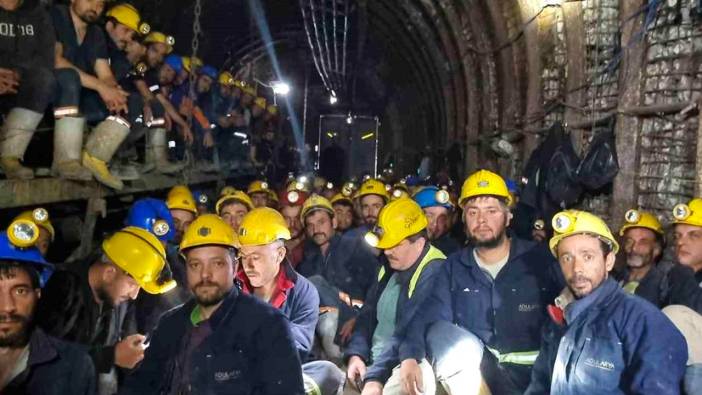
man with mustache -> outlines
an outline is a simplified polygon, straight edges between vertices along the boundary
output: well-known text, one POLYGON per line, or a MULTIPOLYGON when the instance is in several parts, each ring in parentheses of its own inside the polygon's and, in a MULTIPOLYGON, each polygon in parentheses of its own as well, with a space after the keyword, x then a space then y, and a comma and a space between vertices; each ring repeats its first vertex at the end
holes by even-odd
MULTIPOLYGON (((366 235, 366 242, 377 248, 382 249, 386 260, 378 275, 378 281, 371 289, 360 314, 350 342, 345 352, 348 367, 347 376, 351 383, 358 385, 364 395, 401 394, 402 389, 399 371, 395 368, 399 363, 399 345, 394 334, 403 333, 413 320, 426 297, 431 293, 434 279, 446 257, 442 252, 429 243, 427 232, 428 221, 419 205, 409 198, 400 198, 391 202, 381 210, 377 226, 366 235)), ((421 364, 427 382, 426 394, 434 394, 434 381, 430 364, 424 359, 421 364)))
POLYGON ((309 194, 306 186, 302 183, 292 179, 284 189, 279 194, 279 198, 280 206, 278 210, 284 218, 290 231, 291 235, 290 239, 285 241, 285 245, 288 258, 293 268, 297 268, 304 256, 304 247, 306 239, 300 214, 303 206, 309 194))
POLYGON ((366 248, 360 248, 355 237, 338 235, 335 230, 336 226, 335 212, 330 202, 324 197, 314 194, 308 198, 302 209, 301 219, 304 223, 307 236, 313 243, 306 247, 304 260, 298 267, 298 271, 315 285, 320 296, 320 310, 322 314, 317 325, 317 333, 321 341, 322 348, 328 358, 334 361, 340 361, 342 356, 340 348, 350 337, 354 321, 359 309, 362 305, 371 282, 366 273, 367 262, 377 262, 376 257, 366 248))
POLYGON ((663 301, 659 301, 661 281, 666 277, 663 269, 658 267, 657 263, 661 256, 664 247, 663 242, 664 231, 662 226, 656 217, 650 213, 638 210, 629 210, 625 215, 625 222, 619 233, 622 238, 626 262, 626 267, 620 277, 620 284, 627 293, 635 294, 646 299, 660 307, 663 301))
POLYGON ((319 388, 322 395, 337 395, 342 388, 345 380, 343 373, 329 361, 309 361, 318 317, 319 297, 315 288, 310 282, 293 269, 286 254, 284 241, 291 237, 286 221, 277 211, 269 208, 258 208, 248 213, 241 224, 239 240, 240 250, 239 255, 241 263, 237 276, 244 293, 252 295, 278 309, 284 314, 288 321, 301 361, 306 393, 314 393, 313 388, 319 388))
POLYGON ((44 289, 36 314, 38 325, 51 335, 87 346, 98 374, 98 394, 114 394, 117 390, 117 368, 132 369, 143 357, 145 336, 138 334, 129 302, 135 299, 142 288, 148 293, 157 294, 168 292, 176 286, 175 281, 160 276, 166 262, 166 252, 160 240, 147 230, 129 225, 104 240, 97 256, 93 255, 83 262, 73 264, 55 272, 44 289))
POLYGON ((532 380, 525 394, 635 394, 654 393, 677 394, 684 374, 687 352, 684 338, 671 322, 654 306, 640 299, 626 294, 608 274, 613 267, 619 246, 604 221, 589 212, 568 210, 556 214, 552 221, 554 234, 549 243, 552 254, 557 257, 568 286, 548 309, 552 320, 545 325, 542 346, 532 374, 532 380))
POLYGON ((455 208, 450 199, 449 191, 433 186, 428 186, 423 188, 414 195, 414 200, 419 204, 428 220, 427 232, 430 240, 434 246, 448 256, 461 248, 459 241, 454 239, 450 233, 451 223, 451 217, 455 208))
POLYGON ((400 341, 399 351, 403 388, 406 393, 413 395, 423 392, 430 384, 424 383, 419 361, 426 359, 432 361, 436 378, 450 393, 475 394, 484 392, 481 377, 494 394, 521 394, 529 384, 531 368, 538 354, 542 324, 547 320, 546 305, 560 292, 564 284, 555 260, 542 245, 510 236, 507 232, 512 216, 510 212, 512 198, 502 177, 487 170, 480 170, 466 179, 462 187, 459 202, 463 209, 463 218, 471 243, 446 260, 436 278, 433 290, 400 341))
POLYGON ((35 245, 39 234, 38 227, 21 219, 9 227, 9 232, 0 233, 0 393, 10 395, 59 394, 94 394, 95 372, 91 359, 81 347, 47 335, 43 330, 35 326, 35 313, 36 305, 41 296, 41 287, 52 270, 52 265, 46 262, 35 245), (11 233, 19 230, 14 225, 23 222, 29 232, 21 231, 28 239, 17 238, 11 233))
MULTIPOLYGON (((181 394, 185 393, 208 394, 261 394, 298 395, 304 393, 299 357, 287 320, 281 312, 259 299, 238 290, 234 282, 238 264, 235 251, 236 237, 230 226, 214 214, 205 214, 194 221, 185 234, 180 247, 186 259, 188 285, 194 296, 189 302, 168 312, 161 317, 141 365, 127 380, 120 394, 181 394)), ((245 233, 241 235, 260 239, 264 235, 245 233)))

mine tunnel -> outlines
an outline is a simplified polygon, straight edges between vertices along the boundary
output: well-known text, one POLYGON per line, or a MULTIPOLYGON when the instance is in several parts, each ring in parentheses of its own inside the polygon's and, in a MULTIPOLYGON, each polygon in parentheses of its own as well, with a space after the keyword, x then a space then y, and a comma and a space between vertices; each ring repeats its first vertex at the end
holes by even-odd
POLYGON ((91 347, 78 375, 54 393, 430 394, 595 393, 644 393, 654 387, 671 393, 700 394, 702 374, 702 144, 700 105, 702 86, 702 0, 57 0, 0 0, 0 224, 0 299, 0 338, 0 393, 32 394, 56 381, 61 362, 35 367, 39 344, 64 341, 47 352, 68 356, 76 343, 91 347), (236 293, 282 310, 297 362, 283 361, 287 345, 271 332, 278 324, 230 311, 236 293), (22 306, 8 284, 26 266, 32 288, 50 296, 22 306), (257 359, 266 353, 249 330, 281 348, 270 358, 278 376, 261 374, 257 359), (217 273, 196 253, 219 247, 234 271, 217 273), (224 309, 235 335, 211 344, 224 309), (310 317, 294 317, 292 294, 314 305, 310 317), (666 376, 653 372, 637 358, 672 369, 666 376), (580 251, 591 242, 602 251, 583 257, 580 251), (582 348, 583 359, 573 357, 563 344, 582 348), (576 332, 583 309, 590 321, 576 332), (644 325, 625 321, 628 313, 644 325))

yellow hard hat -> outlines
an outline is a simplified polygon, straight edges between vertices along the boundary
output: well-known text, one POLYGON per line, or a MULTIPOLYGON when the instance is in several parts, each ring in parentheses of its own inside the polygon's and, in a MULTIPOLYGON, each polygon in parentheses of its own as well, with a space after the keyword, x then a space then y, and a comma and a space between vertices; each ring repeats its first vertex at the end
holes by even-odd
POLYGON ((219 84, 227 86, 233 86, 234 84, 234 79, 232 75, 232 74, 227 71, 224 71, 219 74, 218 80, 219 84))
POLYGON ((428 222, 421 208, 414 200, 407 198, 400 198, 391 202, 380 211, 377 224, 372 231, 366 233, 364 239, 370 246, 382 249, 386 249, 393 248, 406 238, 416 234, 426 228, 428 222))
POLYGON ((172 279, 161 283, 158 278, 166 264, 166 253, 163 245, 156 236, 144 229, 133 226, 129 226, 117 232, 102 242, 102 249, 110 260, 136 280, 140 287, 150 294, 161 294, 167 292, 176 286, 176 282, 172 279))
POLYGON ((278 106, 274 105, 269 105, 267 108, 267 112, 271 114, 272 115, 277 115, 279 111, 278 106))
POLYGON ((257 106, 265 110, 267 106, 267 101, 265 98, 261 97, 257 97, 254 102, 256 106, 257 106))
POLYGON ((602 219, 586 211, 572 210, 558 212, 552 219, 552 226, 555 233, 549 242, 549 246, 553 255, 557 257, 557 245, 563 239, 570 236, 578 234, 590 234, 609 244, 615 254, 619 251, 619 246, 607 225, 602 219))
POLYGON ((180 250, 184 251, 190 248, 208 245, 217 245, 227 247, 236 247, 237 244, 236 235, 231 227, 218 216, 214 214, 204 214, 193 221, 184 235, 180 245, 180 250))
POLYGON ((391 200, 395 200, 401 198, 407 198, 411 197, 409 189, 406 185, 405 183, 399 182, 395 184, 394 184, 392 188, 391 200))
POLYGON ((388 191, 385 184, 379 180, 373 179, 368 179, 363 183, 358 191, 357 196, 359 199, 367 195, 375 194, 381 196, 386 202, 389 198, 388 191))
POLYGON ((12 222, 19 220, 28 220, 34 222, 38 226, 48 231, 51 237, 51 241, 53 241, 55 237, 55 230, 50 220, 49 215, 47 210, 43 208, 38 208, 31 211, 25 211, 20 214, 14 218, 12 222))
POLYGON ((192 57, 183 56, 182 59, 184 69, 189 73, 191 72, 193 64, 195 67, 196 70, 204 65, 203 61, 199 58, 195 56, 190 56, 192 57))
POLYGON ((462 185, 459 201, 460 206, 464 205, 466 200, 478 196, 494 196, 506 199, 506 202, 509 207, 513 201, 512 195, 509 192, 506 183, 502 177, 488 170, 479 170, 468 177, 462 185))
POLYGON ((357 189, 357 184, 351 181, 344 183, 341 189, 341 194, 346 197, 351 199, 354 195, 357 189))
POLYGON ((147 35, 143 41, 146 43, 161 43, 167 45, 167 53, 171 53, 175 44, 175 40, 173 36, 168 36, 161 32, 153 31, 147 35))
POLYGON ((253 193, 257 193, 261 192, 265 193, 269 193, 270 190, 267 182, 259 180, 256 180, 249 184, 247 191, 247 194, 251 195, 253 193))
POLYGON ((253 246, 269 244, 277 240, 288 240, 292 237, 284 217, 277 211, 267 207, 260 207, 249 212, 243 219, 238 232, 238 241, 240 246, 253 246))
POLYGON ((243 93, 253 96, 256 96, 256 89, 253 85, 249 84, 244 84, 242 88, 243 93))
POLYGON ((254 207, 253 202, 249 196, 245 192, 237 190, 233 191, 220 197, 216 204, 216 213, 220 215, 220 210, 224 203, 228 203, 231 201, 240 203, 247 207, 248 210, 252 210, 254 207))
POLYGON ((233 86, 237 88, 242 89, 246 86, 246 83, 244 81, 235 79, 232 83, 233 86))
POLYGON ((318 210, 322 210, 327 212, 333 217, 335 213, 332 204, 329 200, 324 197, 317 194, 312 194, 304 203, 301 211, 300 218, 303 223, 307 215, 313 212, 318 210))
POLYGON ((168 208, 172 210, 175 209, 179 209, 189 211, 197 215, 197 209, 196 205, 195 200, 192 193, 188 187, 183 185, 177 185, 172 188, 168 194, 166 201, 168 208))
POLYGON ((220 192, 220 196, 222 196, 236 192, 238 190, 234 187, 230 186, 224 186, 220 192))
POLYGON ((702 227, 702 198, 694 198, 687 204, 679 204, 674 207, 673 212, 674 224, 685 224, 702 227))
POLYGON ((109 9, 105 15, 109 18, 113 18, 121 24, 126 26, 137 33, 144 35, 148 34, 150 31, 150 27, 148 24, 141 21, 141 16, 135 7, 130 4, 123 3, 115 6, 109 9))
POLYGON ((630 209, 625 214, 625 224, 621 228, 618 234, 622 237, 627 229, 640 227, 649 229, 661 235, 664 234, 663 226, 655 216, 650 213, 634 209, 630 209))
POLYGON ((338 203, 345 202, 349 204, 350 205, 354 204, 353 203, 350 197, 346 196, 345 195, 341 193, 336 193, 332 198, 330 203, 333 205, 338 203))
POLYGON ((271 189, 270 188, 267 192, 270 200, 276 203, 279 203, 280 201, 275 191, 271 189))

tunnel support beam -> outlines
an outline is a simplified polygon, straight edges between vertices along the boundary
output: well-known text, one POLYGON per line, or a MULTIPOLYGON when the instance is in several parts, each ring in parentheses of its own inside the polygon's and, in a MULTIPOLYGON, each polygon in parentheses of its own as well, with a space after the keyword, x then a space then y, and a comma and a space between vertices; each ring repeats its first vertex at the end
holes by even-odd
MULTIPOLYGON (((585 42, 585 30, 583 18, 583 5, 579 2, 569 2, 562 5, 564 17, 564 23, 567 53, 566 74, 567 75, 565 96, 566 102, 578 107, 583 107, 583 89, 577 89, 585 84, 585 57, 580 55, 586 53, 585 42)), ((573 141, 577 152, 580 152, 582 148, 582 130, 578 130, 577 124, 583 122, 580 112, 575 109, 571 106, 567 106, 564 113, 564 119, 566 127, 572 130, 573 141)))
MULTIPOLYGON (((617 115, 615 131, 620 170, 614 181, 611 210, 611 217, 616 228, 620 226, 625 213, 628 209, 637 207, 638 183, 637 171, 638 167, 639 130, 641 125, 639 117, 621 113, 617 115)), ((640 40, 628 46, 633 36, 643 28, 643 20, 644 14, 640 14, 631 21, 627 21, 630 15, 634 15, 644 4, 642 0, 621 2, 620 18, 621 32, 621 47, 626 48, 619 66, 619 107, 623 108, 640 106, 641 100, 641 85, 644 67, 645 41, 640 40)))

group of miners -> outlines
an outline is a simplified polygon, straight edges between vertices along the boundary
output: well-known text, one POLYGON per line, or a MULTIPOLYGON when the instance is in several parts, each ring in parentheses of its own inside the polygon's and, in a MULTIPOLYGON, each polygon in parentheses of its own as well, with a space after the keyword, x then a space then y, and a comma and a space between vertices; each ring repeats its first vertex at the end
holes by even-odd
POLYGON ((106 10, 106 0, 71 0, 66 4, 56 3, 48 7, 38 0, 6 0, 0 5, 0 72, 0 109, 5 115, 1 133, 0 167, 8 179, 29 179, 41 174, 21 162, 46 111, 53 108, 53 161, 50 174, 63 179, 82 181, 96 180, 110 188, 122 189, 124 180, 134 180, 149 172, 172 174, 182 170, 185 163, 170 161, 184 158, 187 145, 198 169, 207 172, 221 171, 225 163, 238 171, 247 168, 265 171, 272 161, 274 146, 272 142, 279 123, 279 109, 258 92, 257 85, 236 78, 227 70, 220 71, 194 56, 180 56, 173 53, 175 39, 166 33, 152 30, 136 8, 128 3, 117 3, 106 10))
POLYGON ((53 265, 44 258, 56 233, 46 209, 39 208, 19 214, 0 237, 0 393, 12 394, 339 394, 356 390, 362 394, 678 394, 698 394, 702 386, 702 198, 671 208, 673 223, 666 229, 653 214, 636 209, 628 211, 617 237, 599 216, 580 210, 563 210, 549 220, 553 234, 543 242, 521 239, 510 230, 516 196, 502 177, 485 169, 468 176, 459 192, 442 185, 411 185, 370 178, 337 186, 310 176, 292 177, 277 191, 261 179, 242 190, 225 186, 215 202, 183 185, 173 187, 163 201, 156 197, 137 200, 131 206, 123 228, 106 237, 94 253, 82 261, 53 265), (674 262, 662 259, 669 233, 674 262), (451 235, 456 227, 465 231, 465 242, 451 235))

